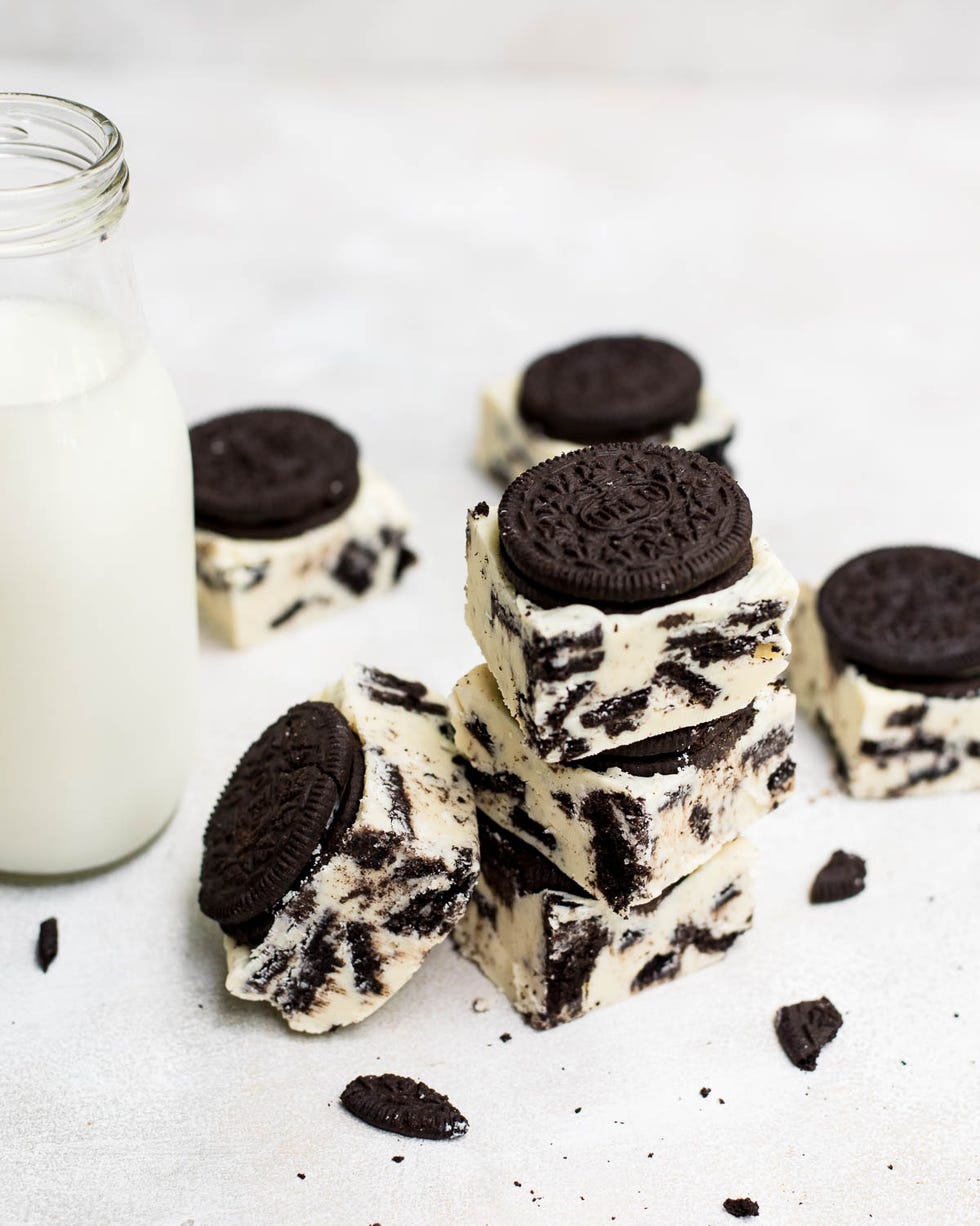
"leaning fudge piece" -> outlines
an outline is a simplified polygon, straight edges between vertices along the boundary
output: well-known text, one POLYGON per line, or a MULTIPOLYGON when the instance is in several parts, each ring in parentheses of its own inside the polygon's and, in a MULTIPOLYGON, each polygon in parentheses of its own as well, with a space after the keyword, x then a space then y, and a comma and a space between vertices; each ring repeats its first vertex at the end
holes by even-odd
POLYGON ((257 409, 229 414, 195 426, 190 432, 194 469, 198 597, 202 618, 214 633, 234 647, 246 647, 274 630, 350 604, 391 588, 415 557, 403 544, 410 521, 395 491, 359 461, 356 440, 325 419, 309 413, 285 409, 257 409))
POLYGON ((489 669, 481 665, 461 679, 449 700, 459 750, 469 761, 477 806, 496 823, 533 845, 578 885, 621 915, 659 895, 668 885, 697 868, 745 828, 783 800, 792 789, 796 767, 791 757, 796 699, 781 679, 768 686, 748 706, 731 715, 567 764, 546 763, 529 748, 503 704, 489 669))
POLYGON ((725 845, 708 862, 646 904, 619 917, 585 894, 547 859, 479 813, 481 875, 466 912, 453 934, 457 948, 478 966, 535 1029, 545 1029, 573 1019, 601 1005, 613 1004, 644 988, 670 980, 718 960, 751 924, 753 904, 750 871, 753 848, 741 838, 725 845))
POLYGON ((734 434, 732 419, 703 391, 700 367, 686 352, 666 342, 641 336, 609 336, 590 339, 537 358, 519 377, 500 380, 484 391, 476 455, 477 465, 505 484, 536 464, 590 443, 647 439, 697 451, 723 463, 726 449, 734 434))
POLYGON ((962 791, 980 787, 980 559, 949 550, 917 546, 880 549, 858 556, 836 570, 817 593, 805 586, 792 628, 793 654, 790 678, 803 710, 822 727, 834 748, 842 780, 852 795, 866 799, 962 791))
POLYGON ((360 1021, 380 1007, 414 974, 431 948, 444 938, 463 913, 478 872, 478 838, 472 791, 458 762, 445 702, 422 685, 358 666, 317 700, 292 708, 249 748, 217 803, 206 833, 200 899, 203 912, 220 923, 225 933, 228 991, 243 999, 269 1002, 294 1030, 319 1033, 360 1021))
POLYGON ((737 712, 784 670, 789 649, 787 626, 798 586, 761 538, 752 536, 752 511, 744 493, 725 469, 697 454, 646 444, 611 444, 578 450, 528 470, 505 490, 498 512, 481 503, 469 515, 467 526, 467 622, 500 688, 503 701, 538 754, 549 761, 568 761, 626 743, 737 712))

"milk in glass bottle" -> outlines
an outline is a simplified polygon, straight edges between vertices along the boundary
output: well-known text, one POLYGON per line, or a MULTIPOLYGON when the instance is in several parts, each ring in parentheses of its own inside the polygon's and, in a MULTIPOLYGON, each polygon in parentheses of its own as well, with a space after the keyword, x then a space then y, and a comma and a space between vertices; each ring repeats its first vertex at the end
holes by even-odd
POLYGON ((119 227, 128 199, 128 174, 119 133, 109 120, 84 106, 41 96, 0 94, 0 873, 66 874, 110 864, 144 845, 165 825, 179 803, 191 752, 196 641, 191 473, 186 426, 171 383, 147 340, 119 227))

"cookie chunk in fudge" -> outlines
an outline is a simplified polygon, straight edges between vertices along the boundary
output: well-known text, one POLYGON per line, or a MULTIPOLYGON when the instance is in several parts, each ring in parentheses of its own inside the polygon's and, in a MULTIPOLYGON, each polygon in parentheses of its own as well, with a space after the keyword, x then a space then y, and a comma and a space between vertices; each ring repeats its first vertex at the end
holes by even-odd
POLYGON ((478 465, 506 485, 525 469, 586 444, 644 439, 694 450, 724 464, 726 447, 734 435, 732 419, 703 391, 700 365, 685 351, 665 341, 641 336, 605 336, 592 338, 537 358, 517 377, 498 381, 483 392, 476 457, 478 465))
POLYGON ((193 458, 199 607, 203 620, 216 635, 234 647, 244 647, 281 628, 351 604, 391 588, 415 557, 404 543, 410 521, 396 492, 361 462, 354 438, 322 417, 292 409, 254 409, 224 415, 193 427, 190 433, 193 458))
POLYGON ((753 904, 750 876, 752 847, 740 838, 725 845, 709 861, 646 904, 620 917, 594 900, 528 844, 505 831, 480 813, 481 875, 466 912, 453 937, 459 951, 476 963, 534 1028, 544 1029, 572 1020, 602 1005, 614 1004, 650 986, 662 984, 717 961, 751 924, 753 904))
POLYGON ((579 886, 621 914, 659 895, 666 887, 704 863, 724 845, 784 799, 793 787, 795 766, 791 756, 795 711, 795 697, 781 680, 767 686, 748 706, 731 714, 565 764, 544 762, 526 743, 503 704, 490 671, 481 665, 460 680, 449 699, 458 749, 469 760, 477 807, 496 823, 534 846, 579 886))
POLYGON ((980 559, 950 550, 921 546, 883 548, 860 555, 839 567, 816 592, 804 586, 792 631, 794 654, 789 678, 804 711, 820 725, 832 744, 844 785, 856 797, 881 798, 961 791, 980 787, 980 559))
POLYGON ((266 730, 243 757, 214 809, 205 837, 200 896, 201 909, 224 929, 228 971, 226 985, 233 996, 272 1004, 295 1030, 319 1033, 364 1020, 406 982, 462 915, 478 873, 478 838, 472 790, 460 765, 444 700, 421 685, 371 668, 355 667, 318 700, 299 704, 266 730))
POLYGON ((742 709, 785 669, 789 650, 787 625, 797 594, 796 582, 752 528, 752 512, 746 495, 726 470, 701 455, 661 446, 627 442, 588 447, 531 468, 508 487, 497 511, 480 504, 467 518, 466 620, 499 687, 504 703, 537 753, 549 761, 569 761, 612 747, 712 720, 742 709))

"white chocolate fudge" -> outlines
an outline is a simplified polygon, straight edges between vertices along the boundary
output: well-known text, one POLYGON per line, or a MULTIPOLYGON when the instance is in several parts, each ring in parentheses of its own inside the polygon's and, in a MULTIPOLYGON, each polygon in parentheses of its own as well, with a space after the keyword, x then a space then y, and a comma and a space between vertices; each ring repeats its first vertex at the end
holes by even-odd
MULTIPOLYGON (((521 377, 498 380, 486 389, 481 399, 481 421, 475 456, 477 465, 505 485, 533 465, 580 447, 580 443, 550 437, 523 420, 518 409, 518 399, 521 377)), ((651 436, 651 440, 703 453, 716 460, 724 461, 724 447, 731 440, 734 429, 733 420, 711 396, 702 392, 695 417, 689 423, 676 425, 664 432, 651 436)))
POLYGON ((956 792, 980 788, 980 679, 975 693, 957 697, 941 697, 905 689, 892 689, 872 681, 853 664, 833 660, 817 610, 816 591, 804 585, 792 627, 793 655, 789 676, 803 712, 819 724, 832 742, 842 780, 851 794, 865 799, 956 792))
POLYGON ((482 872, 466 913, 454 933, 455 945, 508 997, 516 1010, 536 1029, 549 1028, 716 962, 751 924, 753 905, 750 871, 753 849, 742 838, 726 844, 707 863, 663 892, 658 898, 620 917, 583 894, 545 858, 480 814, 482 872))
POLYGON ((752 537, 753 562, 749 572, 726 588, 637 612, 603 612, 589 604, 571 604, 545 609, 516 591, 501 565, 497 511, 483 504, 468 513, 466 620, 498 684, 504 703, 537 753, 548 761, 566 761, 600 752, 609 747, 710 720, 743 708, 785 669, 790 646, 788 624, 799 588, 762 538, 752 537))
POLYGON ((705 862, 724 845, 783 800, 792 789, 795 769, 791 756, 796 699, 781 680, 766 687, 745 710, 724 719, 715 739, 693 754, 671 754, 670 772, 639 776, 621 768, 584 763, 552 764, 541 760, 524 741, 517 726, 504 707, 490 671, 482 665, 460 679, 449 701, 459 750, 469 760, 477 807, 499 825, 531 844, 587 892, 621 914, 658 896, 667 886, 705 862))
POLYGON ((417 971, 428 952, 447 935, 463 913, 478 873, 478 835, 472 791, 456 753, 444 700, 424 687, 369 668, 355 667, 319 697, 338 708, 363 744, 365 774, 363 793, 354 821, 326 860, 315 853, 302 877, 273 910, 269 931, 251 947, 226 936, 228 992, 245 1000, 266 1001, 279 1011, 292 1029, 317 1034, 361 1021, 385 1003, 417 971))
POLYGON ((338 518, 293 537, 267 540, 242 539, 199 528, 196 532, 198 599, 202 619, 214 633, 232 647, 247 647, 274 631, 323 613, 351 605, 390 589, 411 559, 403 544, 411 522, 395 489, 361 464, 359 489, 353 503, 338 518))

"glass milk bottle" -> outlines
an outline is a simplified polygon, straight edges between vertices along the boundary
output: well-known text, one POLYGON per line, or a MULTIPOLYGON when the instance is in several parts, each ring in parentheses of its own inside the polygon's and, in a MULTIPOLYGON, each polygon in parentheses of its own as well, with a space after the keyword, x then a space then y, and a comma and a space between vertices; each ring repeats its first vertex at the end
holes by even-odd
POLYGON ((127 205, 129 177, 119 133, 110 121, 86 107, 53 98, 0 93, 0 873, 65 874, 107 865, 145 845, 166 823, 179 803, 191 752, 196 641, 191 470, 186 426, 171 383, 147 340, 119 225, 127 205))

